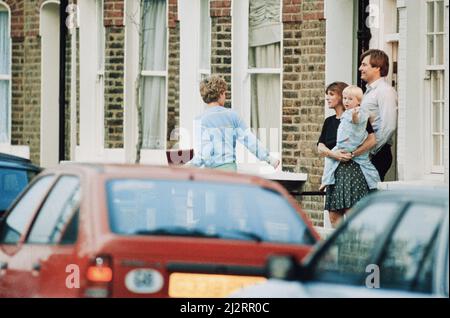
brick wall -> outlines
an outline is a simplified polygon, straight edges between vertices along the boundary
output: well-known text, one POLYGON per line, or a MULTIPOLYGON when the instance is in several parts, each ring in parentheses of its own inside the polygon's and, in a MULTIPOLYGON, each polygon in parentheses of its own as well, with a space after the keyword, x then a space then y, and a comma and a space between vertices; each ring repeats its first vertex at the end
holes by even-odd
MULTIPOLYGON (((180 80, 179 73, 180 75, 180 26, 177 11, 178 11, 177 4, 177 0, 169 0, 169 15, 168 24, 169 28, 168 33, 169 38, 168 57, 168 98, 167 131, 167 148, 170 149, 179 141, 178 137, 171 140, 170 136, 172 131, 179 126, 179 102, 180 80)), ((174 134, 175 136, 179 134, 174 134)))
POLYGON ((19 1, 5 0, 6 4, 9 5, 11 12, 11 53, 12 61, 11 84, 12 93, 11 116, 12 121, 11 126, 11 144, 16 145, 23 145, 24 143, 23 137, 24 105, 24 90, 23 92, 24 84, 23 70, 24 68, 24 31, 23 27, 24 23, 24 1, 19 1))
POLYGON ((110 0, 104 0, 104 7, 105 44, 104 103, 104 122, 105 126, 104 139, 104 144, 105 148, 123 148, 124 144, 123 137, 124 93, 124 62, 125 40, 125 29, 123 24, 124 8, 123 0, 114 1, 110 0))
MULTIPOLYGON (((302 191, 313 191, 319 189, 323 166, 323 160, 319 158, 316 148, 316 143, 319 137, 324 118, 325 56, 325 21, 323 17, 323 1, 313 0, 284 0, 283 5, 284 47, 283 65, 284 69, 283 86, 283 170, 295 172, 303 172, 308 174, 308 179, 302 191)), ((299 199, 303 209, 309 214, 315 225, 322 225, 323 219, 323 197, 305 197, 299 199)))
MULTIPOLYGON (((40 10, 43 0, 33 0, 29 1, 17 0, 5 0, 11 11, 12 69, 12 125, 11 144, 16 145, 27 145, 30 149, 30 158, 35 164, 40 164, 41 92, 41 39, 39 34, 40 10)), ((66 134, 65 147, 65 159, 70 159, 70 93, 71 63, 70 36, 66 36, 66 96, 65 130, 66 134)), ((68 3, 77 3, 72 0, 68 3)))
POLYGON ((228 90, 227 90, 225 107, 231 107, 231 88, 232 56, 231 58, 232 50, 231 46, 232 42, 232 29, 231 6, 231 0, 210 0, 210 8, 212 24, 211 31, 211 70, 212 74, 217 74, 223 77, 226 81, 228 85, 228 90))
POLYGON ((40 151, 40 106, 41 52, 39 32, 39 10, 42 0, 31 0, 27 1, 13 0, 5 0, 6 4, 11 8, 11 31, 12 53, 12 103, 11 107, 12 125, 11 143, 14 145, 28 145, 30 149, 30 159, 35 163, 39 163, 40 151))

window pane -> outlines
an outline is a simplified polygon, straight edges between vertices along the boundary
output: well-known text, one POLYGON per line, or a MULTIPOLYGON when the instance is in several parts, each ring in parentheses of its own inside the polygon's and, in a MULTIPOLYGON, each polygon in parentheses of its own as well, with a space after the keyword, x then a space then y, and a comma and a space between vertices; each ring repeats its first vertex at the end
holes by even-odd
POLYGON ((434 57, 434 35, 428 35, 427 38, 427 64, 430 65, 434 65, 435 62, 434 57))
POLYGON ((107 183, 108 206, 112 231, 119 234, 128 235, 151 234, 151 231, 160 230, 172 231, 172 235, 188 235, 190 231, 196 231, 212 237, 240 240, 253 240, 257 237, 264 241, 300 244, 313 244, 314 240, 305 223, 293 207, 280 194, 254 186, 236 185, 205 182, 121 179, 111 181, 107 183))
POLYGON ((0 11, 0 74, 3 75, 10 74, 10 44, 9 19, 9 15, 8 11, 0 11))
POLYGON ((250 0, 249 9, 249 67, 262 68, 275 68, 280 66, 280 48, 282 27, 280 17, 280 0, 250 0))
POLYGON ((276 43, 272 44, 255 47, 249 48, 249 63, 250 67, 255 68, 279 68, 281 60, 280 51, 280 43, 276 43))
POLYGON ((10 115, 10 80, 0 80, 0 143, 9 143, 10 115))
POLYGON ((279 151, 278 146, 279 142, 278 139, 281 128, 281 122, 280 75, 276 74, 253 74, 251 77, 251 128, 258 132, 261 141, 265 143, 265 147, 271 152, 275 152, 279 151))
POLYGON ((443 65, 444 63, 444 35, 440 34, 442 35, 436 35, 435 39, 436 43, 436 64, 439 65, 443 65))
MULTIPOLYGON (((418 273, 418 270, 425 252, 432 241, 433 236, 438 229, 444 212, 441 207, 421 204, 414 204, 407 212, 398 226, 393 236, 387 249, 386 256, 382 263, 380 271, 380 280, 381 286, 395 288, 408 289, 418 273)), ((431 281, 423 282, 431 287, 431 281)))
POLYGON ((166 4, 166 0, 145 0, 143 7, 144 20, 143 29, 143 70, 163 71, 166 70, 166 62, 167 30, 166 26, 167 22, 166 4))
POLYGON ((398 211, 399 205, 392 202, 381 202, 379 203, 373 203, 358 214, 335 239, 318 261, 317 266, 316 265, 318 278, 322 280, 327 280, 325 277, 329 272, 343 275, 362 278, 365 273, 366 268, 373 257, 374 249, 379 242, 380 237, 385 233, 389 226, 396 216, 398 211))
POLYGON ((165 109, 166 99, 166 81, 165 77, 144 77, 142 91, 143 117, 143 148, 152 149, 165 149, 165 123, 166 113, 165 109))
POLYGON ((445 24, 444 17, 445 10, 444 7, 444 1, 439 1, 436 3, 437 9, 437 16, 436 18, 437 30, 435 31, 440 32, 444 32, 444 22, 445 24))
POLYGON ((443 75, 441 71, 431 71, 432 73, 432 102, 437 101, 443 100, 442 91, 443 91, 443 87, 442 83, 443 79, 443 75))
POLYGON ((442 165, 441 156, 441 150, 442 152, 441 146, 442 148, 441 140, 441 136, 439 135, 434 135, 433 138, 433 165, 437 166, 441 166, 442 165))
POLYGON ((434 32, 434 3, 432 2, 428 2, 427 5, 427 22, 428 20, 427 27, 427 32, 434 32))
POLYGON ((440 119, 441 114, 440 105, 442 105, 438 102, 439 103, 433 103, 433 113, 432 111, 433 123, 432 132, 435 133, 439 133, 442 131, 442 127, 440 126, 441 122, 441 117, 440 119))
POLYGON ((79 202, 79 181, 77 177, 69 176, 63 176, 58 181, 52 190, 41 209, 31 231, 27 241, 29 243, 38 243, 42 244, 51 243, 56 243, 59 239, 61 234, 68 222, 79 202))
POLYGON ((201 0, 200 4, 201 6, 200 19, 200 68, 208 70, 210 69, 210 46, 211 28, 211 24, 209 6, 209 0, 201 0))
POLYGON ((13 243, 17 243, 34 215, 34 213, 40 204, 49 187, 55 178, 54 176, 46 176, 39 179, 25 194, 10 213, 6 221, 6 226, 2 229, 4 233, 1 233, 1 242, 9 244, 13 243))

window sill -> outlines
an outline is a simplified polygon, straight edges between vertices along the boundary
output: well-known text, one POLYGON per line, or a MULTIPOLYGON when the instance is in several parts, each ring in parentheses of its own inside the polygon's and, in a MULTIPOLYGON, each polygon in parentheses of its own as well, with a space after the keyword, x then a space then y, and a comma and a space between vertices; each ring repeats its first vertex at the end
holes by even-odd
POLYGON ((392 190, 396 189, 415 188, 424 188, 422 187, 431 188, 436 188, 448 187, 445 182, 443 175, 427 175, 422 179, 416 180, 402 181, 382 182, 378 184, 378 190, 392 190))
POLYGON ((0 143, 0 152, 3 153, 9 154, 21 157, 28 159, 30 158, 30 151, 29 146, 15 145, 13 145, 5 143, 0 143))

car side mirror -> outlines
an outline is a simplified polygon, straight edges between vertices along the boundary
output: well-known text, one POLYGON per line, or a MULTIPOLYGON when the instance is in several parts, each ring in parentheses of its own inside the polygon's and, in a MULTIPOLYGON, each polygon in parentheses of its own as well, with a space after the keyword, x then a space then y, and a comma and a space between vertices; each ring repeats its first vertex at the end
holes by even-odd
POLYGON ((275 256, 270 256, 266 263, 265 269, 266 277, 273 279, 290 280, 302 280, 304 276, 305 270, 301 263, 300 263, 291 255, 277 255, 275 256))

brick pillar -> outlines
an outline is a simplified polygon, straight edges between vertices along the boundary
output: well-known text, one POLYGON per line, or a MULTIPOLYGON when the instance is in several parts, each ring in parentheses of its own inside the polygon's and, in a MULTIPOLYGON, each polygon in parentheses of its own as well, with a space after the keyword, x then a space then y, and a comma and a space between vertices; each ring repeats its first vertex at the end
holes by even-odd
POLYGON ((173 130, 179 127, 179 109, 180 73, 180 26, 178 16, 178 0, 168 0, 169 9, 168 30, 169 43, 168 52, 168 96, 167 133, 167 149, 170 149, 179 141, 177 135, 175 133, 172 141, 170 137, 173 130))
POLYGON ((104 122, 105 126, 104 141, 106 148, 123 148, 124 144, 123 137, 124 93, 124 59, 125 39, 124 16, 124 0, 104 0, 105 45, 104 104, 104 122))
MULTIPOLYGON (((13 33, 13 46, 19 50, 18 54, 24 54, 17 60, 13 59, 17 64, 13 65, 13 75, 16 79, 21 78, 21 87, 13 87, 13 89, 18 88, 18 93, 23 95, 19 101, 13 97, 13 118, 17 116, 17 111, 21 112, 18 125, 22 124, 23 132, 20 139, 13 140, 19 145, 28 145, 30 149, 30 159, 35 163, 39 163, 40 159, 40 124, 41 84, 41 43, 39 33, 39 11, 42 1, 20 1, 15 4, 17 11, 13 12, 12 15, 18 15, 19 24, 11 26, 15 29, 13 33)), ((14 48, 13 54, 16 53, 14 48)), ((16 124, 13 120, 13 125, 16 124)))
POLYGON ((228 85, 228 90, 227 90, 225 107, 231 107, 231 81, 232 63, 231 59, 232 49, 231 45, 232 43, 232 28, 231 5, 231 0, 211 0, 210 3, 212 25, 211 32, 211 48, 212 52, 211 69, 212 74, 217 74, 223 77, 226 81, 228 85))
POLYGON ((24 1, 5 0, 6 4, 10 7, 11 15, 11 61, 12 65, 11 72, 11 88, 12 92, 11 109, 11 144, 16 145, 24 145, 25 143, 23 134, 24 132, 24 78, 23 74, 25 58, 24 47, 25 38, 24 33, 24 1))
MULTIPOLYGON (((323 168, 323 160, 319 158, 316 144, 319 137, 324 118, 325 56, 325 21, 323 17, 323 0, 283 0, 284 50, 283 66, 284 70, 283 88, 283 170, 308 173, 308 179, 302 191, 310 191, 319 189, 323 168)), ((312 219, 315 225, 321 225, 323 221, 323 197, 303 197, 301 201, 302 206, 312 219)))

